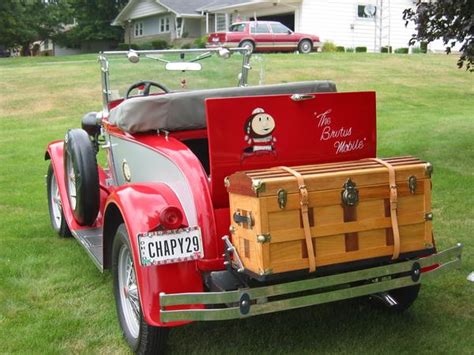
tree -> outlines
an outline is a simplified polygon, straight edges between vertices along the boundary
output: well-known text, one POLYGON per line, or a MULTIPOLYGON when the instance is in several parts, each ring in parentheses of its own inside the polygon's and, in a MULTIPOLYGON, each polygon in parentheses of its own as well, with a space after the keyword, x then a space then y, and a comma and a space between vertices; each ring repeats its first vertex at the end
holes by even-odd
POLYGON ((109 40, 114 40, 118 41, 122 40, 123 34, 123 28, 110 26, 111 24, 120 11, 126 4, 129 0, 69 0, 71 5, 72 15, 75 19, 76 25, 67 31, 56 35, 55 39, 60 43, 71 46, 79 45, 84 41, 109 40))
POLYGON ((457 64, 459 68, 466 67, 466 70, 474 72, 474 0, 441 0, 425 2, 418 0, 416 9, 406 9, 403 13, 403 18, 407 23, 412 22, 415 24, 417 33, 414 33, 408 44, 412 45, 417 41, 423 41, 430 42, 437 39, 442 39, 446 47, 446 52, 449 54, 457 42, 461 44, 460 50, 461 54, 457 64))
POLYGON ((1 44, 8 48, 21 46, 24 55, 28 55, 31 43, 38 40, 44 40, 52 37, 61 30, 64 16, 68 13, 68 3, 63 0, 52 0, 46 1, 32 0, 2 0, 0 3, 0 38, 1 44))

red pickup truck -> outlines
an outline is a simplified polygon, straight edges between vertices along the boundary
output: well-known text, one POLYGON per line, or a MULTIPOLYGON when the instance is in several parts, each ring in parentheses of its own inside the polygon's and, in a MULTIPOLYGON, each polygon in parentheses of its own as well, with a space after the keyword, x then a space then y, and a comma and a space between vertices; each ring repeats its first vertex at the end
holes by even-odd
POLYGON ((256 51, 298 51, 305 54, 309 53, 314 49, 319 47, 321 43, 319 37, 315 35, 298 33, 294 32, 279 22, 267 21, 251 21, 247 22, 241 22, 232 24, 229 28, 229 32, 217 32, 209 34, 207 48, 224 47, 247 47, 251 52, 256 51))

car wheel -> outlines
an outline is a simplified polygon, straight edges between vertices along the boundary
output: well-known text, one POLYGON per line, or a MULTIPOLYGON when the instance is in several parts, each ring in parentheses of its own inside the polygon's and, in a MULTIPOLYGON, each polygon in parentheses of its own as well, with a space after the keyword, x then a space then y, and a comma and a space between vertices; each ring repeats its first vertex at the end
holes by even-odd
POLYGON ((87 132, 81 129, 72 129, 67 132, 65 139, 64 157, 65 181, 69 203, 75 219, 79 225, 91 225, 95 220, 99 211, 100 199, 99 181, 96 157, 93 145, 89 138, 87 132))
POLYGON ((311 52, 312 50, 312 42, 306 39, 304 40, 303 40, 299 43, 298 48, 299 52, 303 54, 307 54, 311 52))
POLYGON ((139 354, 162 354, 165 350, 169 329, 164 327, 156 327, 148 325, 145 321, 141 310, 138 287, 136 276, 128 234, 124 224, 121 224, 117 230, 113 244, 112 253, 112 262, 113 288, 117 312, 122 332, 126 340, 133 351, 139 354))
POLYGON ((65 220, 58 186, 57 182, 52 165, 51 163, 48 168, 47 177, 47 189, 48 205, 51 224, 55 232, 57 232, 60 237, 68 237, 72 236, 71 232, 65 220))
POLYGON ((387 293, 390 298, 397 303, 394 305, 389 305, 384 302, 381 302, 379 298, 375 297, 371 297, 371 300, 375 302, 378 306, 382 305, 389 310, 398 313, 400 313, 406 310, 414 303, 417 298, 421 285, 420 283, 416 285, 410 286, 392 290, 387 293))
POLYGON ((239 45, 239 47, 246 48, 247 48, 250 53, 253 53, 255 50, 255 44, 251 41, 247 40, 243 40, 239 45))

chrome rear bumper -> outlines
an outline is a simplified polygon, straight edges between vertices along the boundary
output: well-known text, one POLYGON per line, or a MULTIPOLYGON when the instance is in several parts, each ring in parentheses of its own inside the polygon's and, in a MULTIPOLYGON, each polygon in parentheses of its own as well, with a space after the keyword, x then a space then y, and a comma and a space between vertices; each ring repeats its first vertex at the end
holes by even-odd
POLYGON ((462 244, 456 246, 439 253, 423 258, 377 267, 327 276, 262 287, 241 289, 235 291, 169 294, 160 293, 160 304, 162 308, 160 312, 161 321, 165 323, 175 321, 202 321, 236 319, 262 314, 298 308, 379 293, 403 287, 419 284, 421 280, 443 271, 460 266, 461 262, 462 244), (215 305, 212 309, 198 309, 166 310, 167 306, 188 305, 196 304, 215 305), (423 269, 437 264, 440 266, 422 272, 423 269), (228 308, 223 304, 232 304, 228 308), (278 296, 275 301, 270 298, 278 296))

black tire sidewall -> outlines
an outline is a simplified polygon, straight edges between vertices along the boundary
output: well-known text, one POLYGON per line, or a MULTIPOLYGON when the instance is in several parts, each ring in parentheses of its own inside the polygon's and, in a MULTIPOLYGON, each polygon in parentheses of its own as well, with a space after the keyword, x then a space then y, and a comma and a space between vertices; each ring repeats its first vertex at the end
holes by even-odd
POLYGON ((127 342, 133 351, 138 354, 165 354, 169 328, 149 326, 144 319, 141 309, 140 303, 140 318, 139 333, 137 338, 133 337, 129 330, 123 314, 123 308, 120 293, 118 278, 118 264, 119 252, 124 245, 128 248, 131 254, 133 253, 130 244, 128 233, 124 224, 121 224, 118 228, 113 242, 112 251, 112 264, 113 290, 119 322, 124 336, 127 342))
MULTIPOLYGON (((55 178, 54 170, 50 162, 48 169, 47 176, 47 190, 48 208, 50 219, 51 225, 54 231, 57 232, 60 237, 68 237, 72 236, 72 235, 65 219, 63 212, 61 208, 61 219, 60 223, 58 227, 54 221, 52 201, 51 198, 52 179, 55 178)), ((58 182, 56 178, 56 185, 58 182)))
POLYGON ((119 283, 118 278, 118 266, 119 252, 124 244, 129 250, 131 254, 132 252, 128 236, 124 223, 118 227, 113 243, 112 252, 112 264, 113 286, 113 291, 116 305, 117 313, 122 331, 123 335, 134 352, 138 349, 139 345, 140 336, 142 332, 142 323, 140 319, 140 326, 138 338, 133 337, 129 330, 123 314, 123 307, 120 295, 119 283))
POLYGON ((96 157, 93 146, 86 131, 82 129, 72 129, 67 132, 67 136, 64 145, 64 164, 66 189, 68 190, 68 198, 70 199, 67 171, 67 160, 70 159, 75 176, 76 192, 76 204, 75 208, 71 207, 75 220, 81 225, 89 225, 93 224, 97 216, 100 205, 100 194, 99 181, 96 157))

